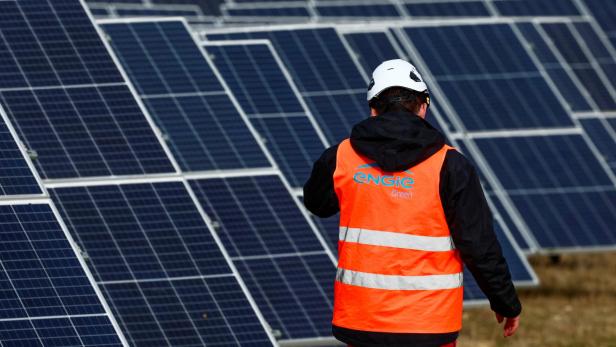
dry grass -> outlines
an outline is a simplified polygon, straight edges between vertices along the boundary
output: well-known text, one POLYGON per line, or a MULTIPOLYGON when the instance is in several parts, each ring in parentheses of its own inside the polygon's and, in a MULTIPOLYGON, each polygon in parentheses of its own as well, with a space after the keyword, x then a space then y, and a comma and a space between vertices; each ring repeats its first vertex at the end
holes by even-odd
POLYGON ((487 308, 467 309, 464 315, 463 328, 458 346, 463 347, 517 346, 524 347, 544 346, 549 347, 572 347, 603 346, 616 347, 616 252, 596 254, 570 254, 562 256, 559 263, 552 263, 548 257, 542 256, 532 257, 530 260, 541 281, 540 287, 518 290, 523 306, 521 325, 515 336, 506 339, 502 337, 502 327, 497 325, 493 313, 487 308))

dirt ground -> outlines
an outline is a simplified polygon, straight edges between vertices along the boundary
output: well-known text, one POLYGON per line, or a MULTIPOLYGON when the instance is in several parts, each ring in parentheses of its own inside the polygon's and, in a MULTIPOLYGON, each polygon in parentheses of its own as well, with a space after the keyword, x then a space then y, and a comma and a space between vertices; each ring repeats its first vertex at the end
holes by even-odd
POLYGON ((547 256, 530 257, 530 261, 542 282, 537 288, 518 289, 523 308, 520 328, 513 337, 506 338, 502 337, 502 326, 498 326, 491 310, 487 307, 465 309, 463 327, 458 347, 467 347, 517 346, 524 347, 538 346, 553 347, 574 347, 603 346, 616 347, 616 252, 590 254, 572 254, 562 255, 559 262, 554 262, 547 256))

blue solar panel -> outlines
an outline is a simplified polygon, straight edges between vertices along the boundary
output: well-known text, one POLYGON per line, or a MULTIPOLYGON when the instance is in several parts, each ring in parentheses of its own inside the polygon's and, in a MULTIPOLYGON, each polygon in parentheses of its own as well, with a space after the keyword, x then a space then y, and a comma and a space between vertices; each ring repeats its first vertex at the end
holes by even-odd
POLYGON ((371 75, 373 70, 384 61, 394 59, 406 59, 406 57, 395 49, 387 34, 384 32, 360 32, 358 33, 350 33, 344 34, 344 38, 357 56, 361 66, 363 67, 366 74, 371 75))
POLYGON ((35 164, 42 178, 60 178, 174 172, 172 165, 140 109, 80 2, 75 0, 43 1, 0 1, 0 27, 3 37, 0 43, 0 100, 25 145, 39 154, 35 164))
POLYGON ((500 14, 504 16, 577 16, 581 15, 574 2, 576 0, 494 0, 490 0, 494 5, 500 14))
POLYGON ((19 147, 17 142, 5 120, 6 119, 1 104, 0 106, 0 140, 0 195, 18 195, 41 194, 43 193, 33 173, 27 163, 22 152, 19 147))
POLYGON ((0 206, 0 259, 2 266, 0 273, 0 286, 3 294, 0 300, 0 340, 3 345, 20 346, 66 346, 70 345, 111 346, 122 346, 121 341, 113 327, 110 319, 49 205, 45 203, 24 205, 0 206))
POLYGON ((132 345, 148 344, 182 346, 205 345, 225 346, 264 345, 270 344, 268 337, 249 303, 223 254, 182 182, 151 183, 52 189, 51 193, 76 241, 89 257, 88 264, 127 337, 132 345))
POLYGON ((379 3, 368 4, 352 3, 348 3, 335 5, 321 4, 314 6, 314 8, 318 16, 325 17, 364 17, 368 18, 389 17, 402 17, 394 4, 377 4, 379 3))
POLYGON ((616 235, 611 227, 616 221, 616 189, 613 182, 580 135, 556 135, 552 136, 533 136, 504 138, 476 139, 476 143, 502 183, 504 188, 517 208, 542 248, 565 248, 610 246, 616 244, 616 235))
POLYGON ((580 119, 580 122, 587 134, 603 156, 605 160, 615 174, 616 174, 616 118, 600 119, 602 118, 590 118, 588 119, 580 119))
POLYGON ((576 75, 570 76, 565 67, 559 60, 534 24, 528 23, 521 23, 516 25, 529 44, 533 52, 541 63, 546 72, 564 98, 564 102, 568 105, 571 110, 575 112, 592 110, 590 102, 594 102, 581 83, 576 83, 573 79, 576 75))
POLYGON ((168 137, 170 146, 182 169, 191 171, 221 169, 231 169, 255 167, 267 167, 271 165, 217 77, 184 24, 179 21, 164 21, 162 22, 144 22, 104 24, 103 28, 112 39, 112 45, 157 124, 168 137))
POLYGON ((578 27, 584 31, 585 36, 582 40, 589 42, 588 47, 592 47, 593 53, 602 55, 595 58, 602 60, 599 66, 595 66, 586 52, 584 47, 581 42, 577 40, 572 27, 564 23, 544 23, 541 27, 562 56, 564 60, 574 72, 580 82, 590 95, 600 110, 605 111, 609 111, 616 110, 616 99, 614 96, 613 87, 607 79, 612 78, 616 78, 616 70, 614 70, 614 59, 605 51, 605 47, 601 47, 601 52, 599 52, 599 40, 587 27, 583 26, 578 27), (601 69, 606 67, 609 75, 602 75, 606 73, 601 69))
POLYGON ((303 18, 307 19, 311 17, 307 7, 303 6, 267 7, 242 7, 238 6, 236 7, 227 7, 222 11, 227 16, 232 18, 235 17, 285 17, 297 19, 298 18, 303 18))
POLYGON ((162 8, 143 8, 119 8, 115 9, 116 15, 122 17, 147 17, 170 16, 192 16, 196 17, 202 15, 198 9, 184 9, 162 8))
POLYGON ((413 17, 476 17, 491 16, 490 12, 483 1, 446 1, 444 2, 435 2, 413 3, 409 3, 405 4, 407 12, 413 17))
POLYGON ((509 25, 502 24, 474 25, 405 28, 404 30, 430 70, 435 80, 440 86, 461 120, 468 130, 490 130, 524 128, 563 127, 573 125, 572 121, 538 70, 509 25), (470 95, 474 102, 469 102, 470 95))
POLYGON ((605 32, 606 32, 607 36, 611 41, 613 46, 616 46, 616 21, 614 21, 614 17, 616 14, 616 2, 611 1, 597 0, 583 0, 582 2, 588 10, 590 15, 594 18, 605 32))
POLYGON ((325 147, 294 90, 268 45, 264 44, 224 45, 206 45, 205 48, 216 66, 234 94, 253 125, 266 142, 267 147, 292 186, 301 187, 309 175, 312 164, 320 155, 325 147))
POLYGON ((369 112, 365 99, 365 93, 367 82, 335 30, 331 28, 261 31, 244 31, 228 33, 215 33, 206 35, 208 40, 243 39, 269 39, 289 71, 301 94, 324 133, 330 143, 336 143, 349 136, 352 125, 368 116, 369 112))
POLYGON ((281 339, 306 338, 331 335, 331 318, 333 286, 335 274, 335 267, 302 213, 294 198, 289 193, 278 176, 253 176, 195 180, 190 182, 200 201, 203 208, 217 226, 217 232, 270 326, 281 333, 281 339))

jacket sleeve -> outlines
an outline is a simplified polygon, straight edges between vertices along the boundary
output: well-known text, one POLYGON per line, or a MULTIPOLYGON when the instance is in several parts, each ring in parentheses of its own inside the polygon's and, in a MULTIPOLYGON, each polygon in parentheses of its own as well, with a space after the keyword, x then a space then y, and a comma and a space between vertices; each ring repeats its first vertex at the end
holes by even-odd
POLYGON ((339 211, 339 202, 334 187, 333 175, 336 168, 336 160, 338 144, 325 150, 321 156, 314 164, 312 170, 311 175, 303 187, 303 192, 304 204, 309 211, 322 218, 330 217, 339 211))
POLYGON ((506 317, 517 317, 521 311, 521 305, 511 278, 510 272, 493 228, 492 216, 481 186, 479 178, 472 164, 461 154, 453 149, 447 153, 441 172, 440 190, 441 198, 452 237, 464 263, 471 272, 477 283, 488 299, 492 310, 506 317))

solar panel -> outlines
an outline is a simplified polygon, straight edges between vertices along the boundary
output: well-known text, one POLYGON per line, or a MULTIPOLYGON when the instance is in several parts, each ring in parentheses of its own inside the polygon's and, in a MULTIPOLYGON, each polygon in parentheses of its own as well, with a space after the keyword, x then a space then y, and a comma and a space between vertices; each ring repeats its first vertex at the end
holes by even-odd
POLYGON ((408 3, 404 5, 410 16, 415 17, 480 17, 491 16, 489 9, 484 1, 441 1, 437 2, 426 2, 408 3))
POLYGON ((616 174, 616 118, 603 118, 600 117, 596 118, 580 119, 580 122, 585 131, 603 156, 603 157, 613 172, 616 174))
POLYGON ((21 148, 16 140, 16 136, 7 118, 1 105, 0 106, 0 196, 17 195, 39 195, 43 194, 42 190, 33 172, 33 169, 25 159, 21 148))
POLYGON ((613 176, 608 174, 578 131, 576 135, 574 130, 568 135, 503 137, 495 138, 475 139, 476 143, 499 178, 504 188, 528 224, 541 248, 550 249, 601 247, 608 247, 616 244, 616 235, 611 226, 616 220, 616 192, 613 176))
POLYGON ((132 8, 128 7, 120 7, 114 9, 115 14, 120 17, 150 17, 169 16, 192 17, 197 17, 202 16, 199 6, 181 5, 166 7, 159 5, 155 7, 136 7, 132 8))
POLYGON ((368 3, 353 2, 347 1, 348 2, 337 4, 328 4, 324 3, 315 5, 314 8, 318 16, 329 19, 337 17, 344 18, 351 18, 355 17, 364 18, 384 18, 388 17, 392 18, 401 17, 400 13, 395 5, 391 3, 379 3, 375 1, 368 3))
POLYGON ((581 23, 575 26, 565 23, 544 23, 540 25, 540 30, 544 33, 547 40, 552 43, 562 57, 565 64, 567 64, 574 73, 580 83, 601 111, 616 111, 616 92, 611 82, 616 76, 616 61, 601 43, 595 34, 587 25, 581 23), (576 28, 582 29, 582 33, 577 32, 576 28))
POLYGON ((202 206, 216 227, 216 231, 268 323, 279 335, 281 340, 304 338, 326 337, 331 335, 331 320, 333 285, 335 274, 333 259, 325 248, 325 243, 320 240, 299 207, 297 199, 290 195, 277 175, 226 177, 190 180, 190 184, 200 201, 202 206))
POLYGON ((352 125, 368 116, 368 109, 365 101, 366 79, 347 50, 344 43, 333 28, 312 28, 293 30, 277 30, 267 31, 243 28, 235 30, 208 31, 205 36, 207 40, 269 39, 296 83, 301 94, 321 128, 329 143, 336 143, 349 136, 352 125))
POLYGON ((202 13, 206 15, 217 16, 221 15, 220 7, 224 0, 151 0, 152 3, 157 4, 163 4, 168 5, 177 4, 182 5, 180 4, 196 5, 200 8, 202 13))
POLYGON ((608 1, 596 0, 584 0, 580 2, 592 17, 601 27, 605 32, 612 43, 613 46, 616 46, 616 22, 613 20, 616 13, 616 3, 608 1))
POLYGON ((257 7, 252 5, 247 6, 239 5, 228 6, 222 5, 222 12, 225 17, 233 19, 245 18, 248 20, 261 17, 266 18, 269 20, 274 21, 281 19, 288 20, 308 20, 311 15, 307 7, 302 5, 277 6, 273 7, 267 6, 263 7, 261 6, 257 7))
POLYGON ((95 289, 46 198, 24 204, 15 201, 12 205, 0 205, 0 261, 1 265, 0 278, 0 285, 2 292, 0 316, 0 344, 14 346, 124 346, 123 341, 114 328, 114 325, 95 289))
POLYGON ((101 26, 111 39, 111 44, 150 113, 165 136, 174 155, 183 170, 191 171, 252 168, 271 166, 228 91, 192 37, 185 24, 178 20, 156 22, 105 21, 101 26))
POLYGON ((41 1, 0 1, 0 28, 2 32, 0 43, 0 100, 26 147, 37 152, 36 167, 43 178, 61 178, 175 172, 172 165, 113 60, 80 2, 76 0, 41 1))
POLYGON ((297 89, 287 77, 285 69, 268 42, 252 43, 244 42, 240 44, 232 42, 219 42, 203 46, 234 94, 250 121, 264 139, 267 147, 291 185, 295 187, 301 187, 309 175, 313 163, 321 154, 327 144, 310 113, 297 93, 297 89))
POLYGON ((574 124, 550 88, 508 24, 480 24, 478 25, 454 25, 404 28, 404 32, 428 65, 434 78, 459 116, 461 121, 468 130, 494 130, 528 128, 567 127, 574 124), (468 97, 469 93, 473 95, 473 103, 469 102, 468 97))
POLYGON ((60 209, 70 231, 79 245, 88 255, 88 265, 132 346, 147 344, 181 346, 207 345, 216 346, 233 346, 268 345, 272 342, 242 289, 235 274, 183 182, 177 180, 166 182, 55 188, 50 193, 60 209))
POLYGON ((504 16, 577 16, 581 15, 574 2, 576 0, 560 0, 556 1, 552 0, 490 0, 499 13, 504 16))

